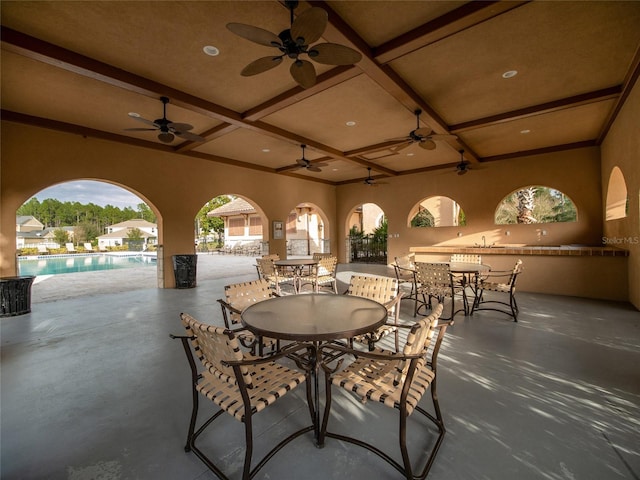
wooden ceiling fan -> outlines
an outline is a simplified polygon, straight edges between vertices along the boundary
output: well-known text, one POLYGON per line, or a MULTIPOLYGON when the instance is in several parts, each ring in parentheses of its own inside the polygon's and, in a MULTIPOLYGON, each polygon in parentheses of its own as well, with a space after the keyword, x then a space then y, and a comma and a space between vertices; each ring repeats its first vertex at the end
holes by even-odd
POLYGON ((412 130, 407 136, 388 140, 401 142, 390 150, 396 152, 405 148, 414 143, 416 143, 422 148, 428 150, 434 150, 436 147, 436 141, 447 139, 457 138, 457 136, 452 134, 436 134, 432 129, 427 127, 423 128, 420 127, 420 118, 421 110, 417 109, 414 113, 416 116, 416 129, 412 130))
POLYGON ((290 69, 290 73, 294 80, 303 88, 308 88, 314 85, 316 81, 316 73, 313 64, 307 60, 300 58, 304 55, 319 64, 338 65, 350 65, 358 62, 363 57, 360 53, 348 47, 332 43, 320 43, 312 46, 323 34, 328 22, 328 15, 326 11, 317 7, 313 7, 305 11, 294 20, 294 10, 298 5, 299 1, 284 1, 285 5, 290 9, 290 27, 282 31, 278 35, 258 27, 239 23, 227 23, 227 28, 235 34, 260 45, 271 46, 279 49, 279 54, 260 58, 247 65, 241 72, 241 76, 251 76, 265 72, 280 64, 285 56, 293 60, 290 69))

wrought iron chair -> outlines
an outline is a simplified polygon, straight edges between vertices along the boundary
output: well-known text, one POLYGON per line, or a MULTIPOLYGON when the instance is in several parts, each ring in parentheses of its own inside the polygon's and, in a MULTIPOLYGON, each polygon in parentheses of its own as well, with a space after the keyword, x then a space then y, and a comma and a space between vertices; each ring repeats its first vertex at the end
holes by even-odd
MULTIPOLYGON (((206 428, 225 412, 244 424, 246 447, 243 467, 242 480, 249 480, 285 445, 302 434, 313 430, 313 425, 307 426, 289 435, 269 451, 252 470, 253 437, 252 428, 253 416, 260 412, 306 381, 307 401, 311 406, 311 392, 307 374, 275 362, 278 359, 304 348, 298 344, 293 344, 278 354, 265 357, 249 356, 241 351, 239 343, 233 332, 228 329, 200 323, 188 314, 182 313, 181 319, 186 331, 186 336, 170 336, 181 340, 191 369, 193 406, 188 431, 185 452, 193 451, 220 479, 228 480, 227 476, 196 446, 196 441, 206 428), (199 402, 199 393, 221 408, 208 419, 196 430, 199 402), (196 363, 194 352, 200 362, 200 368, 196 363)), ((217 452, 216 457, 222 456, 222 452, 217 452)))
POLYGON ((416 288, 417 290, 417 283, 415 265, 412 255, 403 255, 405 256, 396 257, 393 265, 396 277, 400 288, 405 284, 409 284, 410 288, 409 295, 405 294, 402 298, 417 301, 416 288))
MULTIPOLYGON (((279 260, 280 258, 278 254, 267 254, 269 255, 264 255, 260 258, 265 259, 271 259, 275 261, 279 260)), ((260 265, 258 262, 255 264, 258 276, 259 279, 263 278, 260 265)))
POLYGON ((295 284, 295 279, 291 276, 286 276, 280 273, 272 258, 256 258, 258 273, 260 277, 268 281, 271 287, 275 290, 276 294, 281 295, 281 286, 286 285, 291 286, 295 292, 296 291, 295 284))
POLYGON ((374 350, 375 344, 387 336, 394 333, 395 339, 395 350, 399 351, 399 335, 398 328, 399 322, 400 304, 403 294, 399 292, 398 283, 395 278, 377 276, 359 275, 353 275, 350 280, 350 284, 345 294, 350 295, 354 295, 374 300, 382 304, 387 308, 388 314, 388 318, 387 322, 375 331, 354 337, 352 341, 368 345, 369 350, 374 350))
POLYGON ((227 285, 224 287, 225 291, 225 299, 217 299, 221 306, 224 322, 227 329, 233 330, 241 344, 245 347, 250 349, 254 355, 258 350, 261 354, 265 347, 276 351, 279 347, 277 340, 263 337, 259 346, 254 334, 248 330, 238 327, 241 323, 241 313, 249 306, 256 303, 276 296, 275 292, 271 287, 268 280, 260 279, 255 281, 245 282, 227 285))
MULTIPOLYGON (((331 345, 331 351, 339 350, 354 355, 355 361, 340 371, 341 360, 335 370, 325 365, 326 381, 325 392, 326 398, 324 415, 318 444, 323 445, 325 436, 352 443, 365 448, 379 456, 399 471, 408 479, 424 479, 431 468, 446 432, 437 396, 436 385, 437 358, 448 323, 438 323, 443 306, 439 303, 428 317, 419 320, 412 326, 405 326, 410 328, 402 354, 378 348, 371 352, 362 352, 331 345), (332 385, 354 393, 363 403, 368 400, 377 402, 399 411, 399 443, 402 459, 402 464, 375 446, 356 438, 327 431, 332 398, 332 385), (419 412, 436 426, 437 432, 431 451, 422 470, 417 475, 418 465, 411 462, 407 447, 407 421, 414 411, 419 412), (428 389, 431 390, 434 414, 430 413, 417 404, 428 389), (434 347, 430 348, 435 330, 439 330, 434 347)), ((427 430, 433 435, 436 433, 432 428, 427 430)))
POLYGON ((517 278, 522 271, 522 261, 519 259, 515 264, 513 270, 501 271, 493 271, 484 275, 478 284, 478 290, 472 308, 471 314, 478 310, 491 310, 507 314, 516 322, 519 314, 519 308, 515 296, 517 278), (494 294, 508 295, 508 301, 498 300, 494 294), (493 292, 485 298, 485 291, 493 292), (508 311, 503 308, 508 307, 508 311))
POLYGON ((442 320, 453 320, 456 313, 460 311, 468 312, 467 299, 464 287, 451 273, 448 263, 432 263, 416 262, 416 268, 417 288, 416 295, 417 299, 414 311, 414 316, 418 314, 420 309, 424 308, 426 313, 426 309, 431 308, 432 299, 436 298, 439 303, 444 303, 447 297, 451 299, 451 317, 442 320), (464 305, 463 309, 455 310, 455 300, 457 294, 462 297, 464 305))
POLYGON ((319 292, 321 288, 330 288, 333 293, 337 294, 337 281, 336 277, 337 263, 337 257, 333 256, 319 258, 318 264, 314 266, 311 278, 314 292, 319 292))

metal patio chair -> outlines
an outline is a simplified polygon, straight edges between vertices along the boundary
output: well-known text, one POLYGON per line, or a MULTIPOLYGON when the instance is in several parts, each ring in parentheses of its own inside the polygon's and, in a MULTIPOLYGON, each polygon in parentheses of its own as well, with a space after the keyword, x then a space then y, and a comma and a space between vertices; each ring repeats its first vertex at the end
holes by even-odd
POLYGON ((257 338, 252 332, 239 326, 241 325, 241 314, 247 307, 256 303, 276 296, 275 292, 271 287, 268 281, 263 279, 254 281, 244 282, 227 285, 224 287, 225 295, 225 299, 217 299, 221 306, 224 322, 227 329, 233 330, 241 344, 245 347, 250 349, 252 353, 261 352, 266 348, 277 350, 279 346, 277 340, 263 337, 260 344, 257 344, 257 338))
MULTIPOLYGON (((311 395, 308 374, 285 366, 274 361, 306 347, 294 343, 278 354, 265 357, 255 357, 242 352, 238 340, 231 330, 201 323, 186 313, 181 313, 181 320, 187 335, 170 337, 181 339, 191 370, 193 407, 189 424, 185 452, 193 451, 203 463, 221 479, 229 480, 223 472, 196 444, 197 438, 225 412, 244 424, 246 445, 242 473, 242 480, 249 480, 285 445, 302 434, 313 430, 314 425, 306 426, 291 434, 276 445, 252 468, 253 440, 253 417, 306 381, 307 400, 311 406, 311 395), (200 395, 221 408, 196 429, 200 395), (201 365, 197 365, 194 353, 201 365)), ((224 451, 225 442, 223 438, 220 442, 211 444, 213 450, 215 446, 220 447, 213 458, 219 458, 231 452, 224 451)))
MULTIPOLYGON (((446 432, 437 396, 436 385, 437 358, 448 323, 439 323, 439 317, 442 312, 442 305, 438 304, 428 317, 421 319, 412 326, 406 326, 410 329, 402 354, 378 348, 371 352, 362 352, 331 345, 331 351, 341 351, 352 355, 356 359, 342 370, 340 364, 334 369, 324 365, 326 376, 325 393, 326 397, 325 408, 320 436, 320 445, 324 442, 325 436, 352 443, 367 449, 380 457, 402 473, 406 479, 424 479, 431 468, 446 432), (327 431, 332 399, 332 386, 342 388, 354 394, 363 404, 367 401, 378 402, 387 407, 397 410, 399 415, 399 443, 402 460, 402 465, 377 447, 357 438, 327 431), (435 435, 432 448, 421 471, 415 475, 419 465, 411 462, 407 447, 407 426, 409 418, 416 411, 434 424, 438 433, 432 428, 425 429, 424 439, 429 435, 435 435), (434 414, 430 413, 417 404, 428 389, 430 389, 433 404, 434 414), (438 332, 435 344, 431 349, 432 338, 437 329, 438 332)), ((341 424, 345 423, 345 419, 341 419, 341 424)))
POLYGON ((399 292, 398 283, 395 278, 388 277, 361 275, 353 275, 350 280, 350 284, 345 294, 358 296, 370 299, 382 304, 387 308, 388 314, 388 321, 375 331, 354 337, 352 340, 359 343, 366 344, 370 350, 374 350, 375 344, 387 336, 393 334, 395 337, 395 347, 397 352, 399 348, 399 335, 398 328, 399 322, 400 304, 403 294, 399 292))
POLYGON ((417 299, 414 311, 414 316, 418 314, 420 309, 424 308, 426 313, 426 309, 431 308, 432 299, 435 298, 440 303, 444 303, 447 298, 451 298, 451 316, 443 320, 453 320, 455 314, 461 311, 468 312, 467 303, 467 299, 463 285, 450 271, 449 263, 432 263, 416 262, 416 270, 417 286, 416 295, 417 299), (455 310, 455 300, 456 296, 461 296, 464 304, 464 309, 455 310))
POLYGON ((476 296, 472 308, 471 314, 478 310, 490 310, 504 313, 513 318, 514 322, 517 322, 519 310, 515 296, 517 278, 522 271, 522 261, 519 259, 515 264, 513 270, 497 271, 492 271, 484 275, 478 284, 476 296), (500 300, 495 295, 508 295, 508 300, 500 300), (491 292, 486 298, 485 292, 491 292), (508 307, 507 311, 504 307, 508 307))

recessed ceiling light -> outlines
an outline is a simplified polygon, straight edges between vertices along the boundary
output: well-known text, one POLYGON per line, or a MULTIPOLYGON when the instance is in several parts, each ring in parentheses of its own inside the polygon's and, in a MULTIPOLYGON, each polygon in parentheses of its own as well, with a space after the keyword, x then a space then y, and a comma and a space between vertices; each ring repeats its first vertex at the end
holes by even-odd
POLYGON ((519 132, 522 134, 527 134, 531 132, 531 130, 529 129, 524 129, 519 132))
POLYGON ((414 156, 414 153, 407 153, 406 156, 414 156))
POLYGON ((505 79, 507 79, 515 77, 518 73, 516 70, 511 70, 503 73, 502 76, 505 79))
POLYGON ((347 121, 346 124, 346 126, 355 126, 356 124, 356 122, 354 121, 347 121))
POLYGON ((131 117, 140 118, 140 115, 138 113, 134 112, 130 112, 127 114, 131 117))
POLYGON ((210 56, 215 56, 219 55, 220 52, 219 49, 214 46, 204 46, 203 49, 204 53, 210 56))
POLYGON ((262 152, 267 153, 271 152, 270 151, 270 149, 268 148, 264 148, 263 147, 262 152))
POLYGON ((337 169, 339 168, 332 168, 332 172, 333 170, 334 172, 339 170, 337 169))

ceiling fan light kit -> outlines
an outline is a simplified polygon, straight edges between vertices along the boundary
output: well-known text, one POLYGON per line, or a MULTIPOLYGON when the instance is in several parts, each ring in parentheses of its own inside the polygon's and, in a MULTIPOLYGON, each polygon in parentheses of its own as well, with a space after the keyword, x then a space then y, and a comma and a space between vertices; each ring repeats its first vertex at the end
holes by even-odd
POLYGON ((293 60, 289 70, 292 77, 302 88, 308 88, 314 85, 316 81, 316 71, 312 63, 299 57, 305 55, 315 62, 328 65, 350 65, 358 62, 363 57, 360 53, 346 46, 332 43, 322 43, 310 46, 320 39, 328 23, 328 15, 326 11, 317 7, 313 7, 306 10, 294 19, 294 10, 298 5, 298 1, 286 1, 285 5, 290 9, 290 28, 284 30, 277 35, 261 28, 239 23, 230 23, 226 25, 230 31, 239 36, 258 44, 277 48, 281 54, 260 58, 248 64, 241 72, 241 76, 251 76, 265 72, 279 65, 285 56, 293 60))

